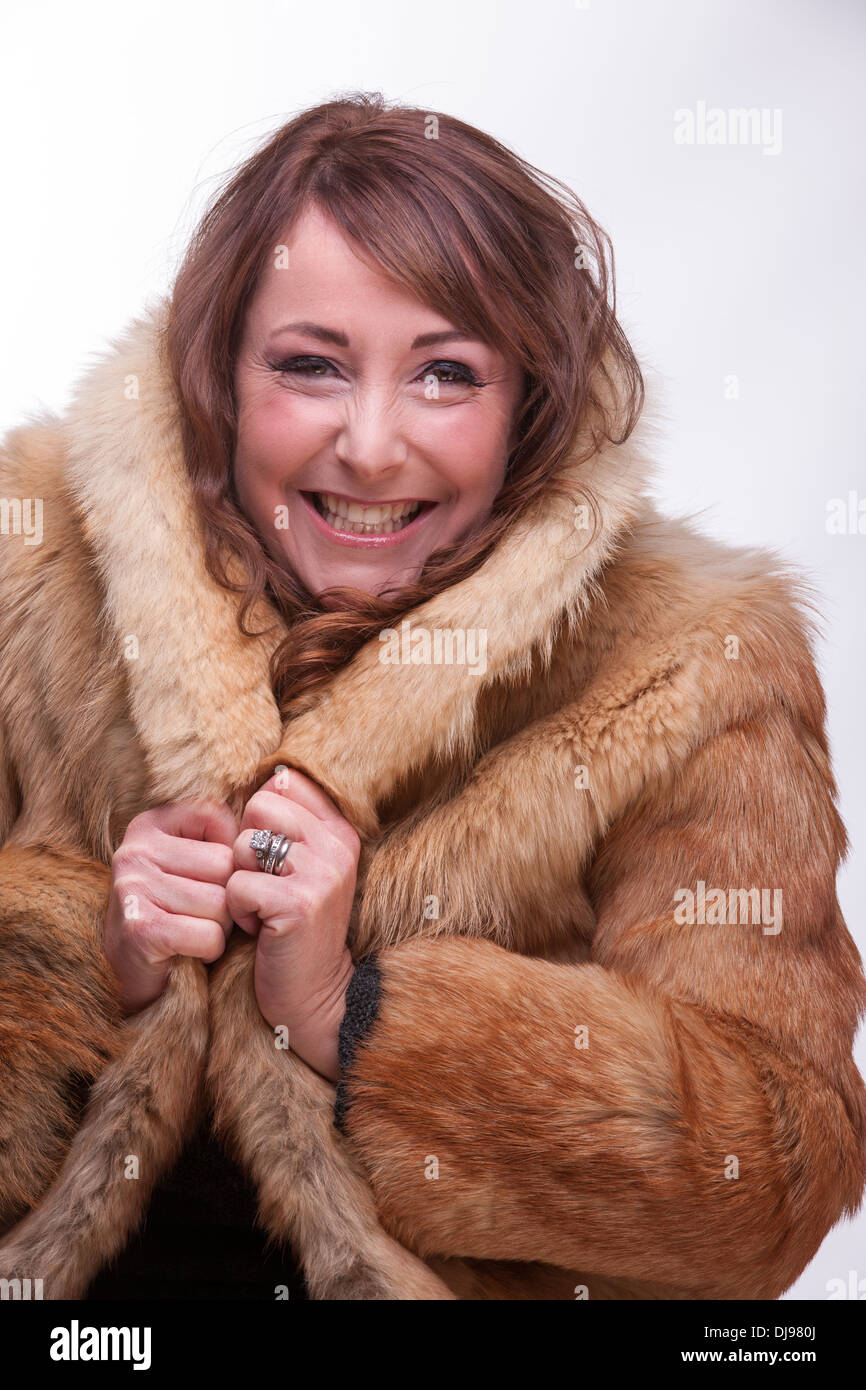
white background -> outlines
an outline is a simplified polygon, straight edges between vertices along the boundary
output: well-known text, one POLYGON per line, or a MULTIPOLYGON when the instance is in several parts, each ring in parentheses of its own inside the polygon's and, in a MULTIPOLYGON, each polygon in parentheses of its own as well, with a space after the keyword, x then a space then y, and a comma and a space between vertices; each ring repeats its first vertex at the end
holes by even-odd
MULTIPOLYGON (((827 501, 866 493, 863 462, 864 410, 863 172, 865 7, 856 0, 588 0, 509 0, 414 6, 398 0, 202 3, 5 2, 0 47, 0 134, 5 208, 0 223, 0 298, 3 308, 0 432, 40 405, 61 409, 80 370, 151 296, 168 288, 188 236, 216 182, 283 121, 310 105, 356 88, 458 116, 489 131, 535 165, 571 185, 614 239, 621 318, 643 365, 664 382, 667 422, 659 496, 669 512, 700 512, 703 528, 730 540, 771 546, 802 564, 819 591, 826 635, 819 651, 841 807, 854 847, 838 879, 843 911, 864 955, 864 855, 858 852, 864 823, 862 596, 866 571, 866 534, 827 534, 827 501), (709 106, 781 109, 781 152, 770 156, 758 145, 677 145, 673 138, 675 110, 709 106), (738 377, 739 399, 725 399, 725 377, 738 377)), ((866 1278, 866 1212, 836 1228, 787 1297, 825 1297, 828 1279, 866 1278)), ((860 1033, 857 1062, 866 1071, 866 1034, 860 1033)))

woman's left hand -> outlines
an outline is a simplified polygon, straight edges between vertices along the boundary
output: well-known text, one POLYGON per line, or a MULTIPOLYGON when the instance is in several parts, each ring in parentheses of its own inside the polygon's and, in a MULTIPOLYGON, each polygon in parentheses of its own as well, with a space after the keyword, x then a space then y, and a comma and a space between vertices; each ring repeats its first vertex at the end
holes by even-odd
POLYGON ((360 844, 358 834, 320 787, 296 769, 279 771, 248 800, 241 820, 242 831, 234 845, 236 869, 226 884, 226 902, 233 921, 248 934, 258 937, 255 964, 255 992, 261 1012, 271 1027, 287 1027, 289 1047, 329 1080, 338 1080, 337 1039, 345 1008, 345 993, 354 968, 346 939, 355 890, 360 844), (258 828, 286 834, 293 842, 278 875, 259 870, 250 835, 258 828))

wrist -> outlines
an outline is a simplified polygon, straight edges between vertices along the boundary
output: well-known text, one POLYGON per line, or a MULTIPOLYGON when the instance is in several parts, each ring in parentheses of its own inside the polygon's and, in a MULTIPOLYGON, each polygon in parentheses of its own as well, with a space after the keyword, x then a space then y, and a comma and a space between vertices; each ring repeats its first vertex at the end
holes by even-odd
POLYGON ((355 968, 347 949, 346 956, 346 967, 341 974, 340 982, 326 1005, 322 1006, 309 1022, 289 1029, 289 1046, 305 1063, 332 1083, 336 1083, 340 1073, 338 1047, 340 1027, 346 1010, 346 992, 355 968))
POLYGON ((125 1017, 130 1017, 141 1012, 158 999, 163 991, 164 983, 158 987, 143 989, 139 987, 128 990, 121 990, 119 998, 121 1010, 125 1017))
POLYGON ((168 969, 166 963, 155 967, 131 970, 127 968, 121 970, 113 962, 109 961, 115 978, 117 995, 122 1013, 128 1017, 141 1012, 161 996, 168 981, 168 969))

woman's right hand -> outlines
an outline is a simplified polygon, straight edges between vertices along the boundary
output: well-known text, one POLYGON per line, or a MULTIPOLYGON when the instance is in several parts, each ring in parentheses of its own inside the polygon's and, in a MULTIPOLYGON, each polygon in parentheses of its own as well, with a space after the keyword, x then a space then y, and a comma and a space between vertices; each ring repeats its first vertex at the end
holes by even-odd
POLYGON ((233 847, 240 829, 227 803, 212 800, 195 800, 164 805, 141 813, 131 821, 112 859, 111 889, 104 930, 104 951, 121 985, 121 1003, 127 1014, 138 1012, 161 994, 169 977, 171 960, 176 956, 192 956, 209 963, 221 957, 233 925, 226 906, 226 885, 235 869, 233 847))

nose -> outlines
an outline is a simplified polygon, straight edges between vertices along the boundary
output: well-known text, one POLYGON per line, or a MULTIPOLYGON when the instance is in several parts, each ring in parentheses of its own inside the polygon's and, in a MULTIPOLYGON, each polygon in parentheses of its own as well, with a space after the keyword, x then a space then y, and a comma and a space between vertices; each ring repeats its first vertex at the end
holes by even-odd
POLYGON ((344 401, 345 413, 337 432, 334 445, 336 458, 358 479, 360 484, 373 486, 378 480, 392 477, 403 469, 409 456, 409 448, 402 426, 399 409, 384 391, 371 390, 355 393, 344 401))

